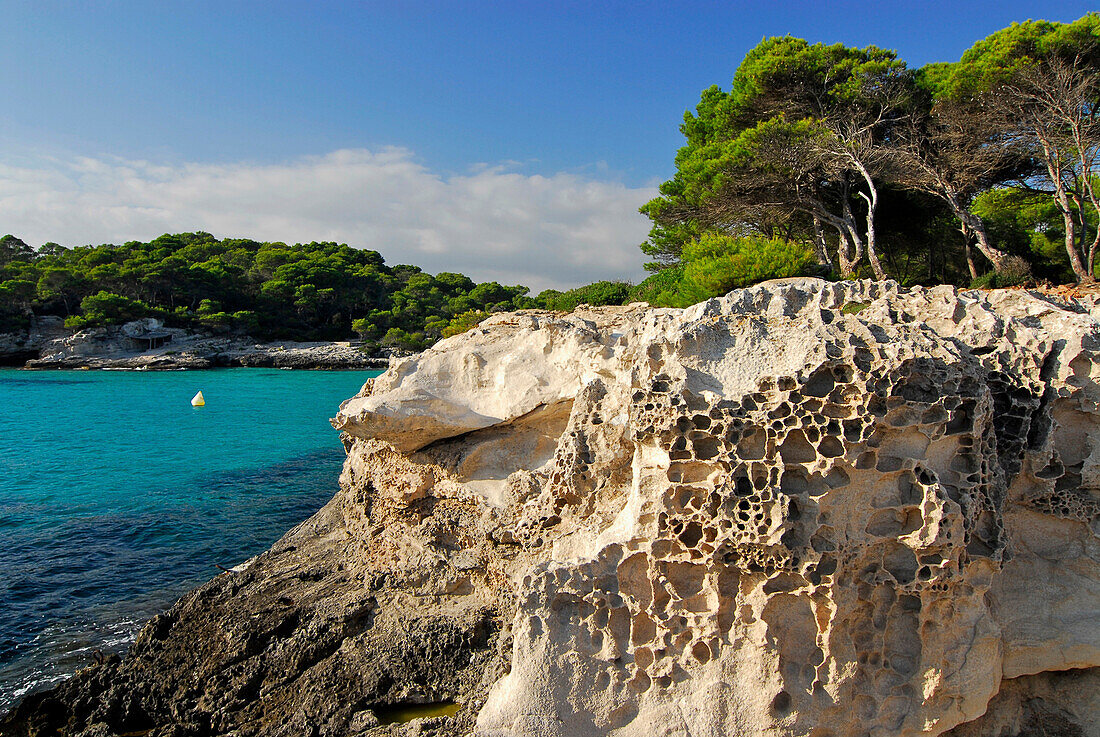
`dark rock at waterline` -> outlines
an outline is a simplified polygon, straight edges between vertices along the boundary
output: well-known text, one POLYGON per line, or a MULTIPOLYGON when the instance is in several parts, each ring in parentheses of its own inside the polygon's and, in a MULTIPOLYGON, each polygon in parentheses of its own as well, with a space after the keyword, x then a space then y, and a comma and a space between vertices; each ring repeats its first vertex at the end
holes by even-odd
POLYGON ((486 691, 506 667, 500 617, 491 608, 439 608, 413 599, 385 574, 372 573, 348 559, 343 543, 347 536, 340 493, 331 503, 261 556, 189 593, 167 612, 148 621, 124 660, 112 655, 51 690, 30 696, 0 722, 0 733, 8 737, 56 736, 111 737, 140 734, 152 737, 194 737, 231 734, 296 737, 399 733, 405 726, 380 724, 400 706, 460 702, 457 715, 417 721, 420 735, 467 735, 486 691))

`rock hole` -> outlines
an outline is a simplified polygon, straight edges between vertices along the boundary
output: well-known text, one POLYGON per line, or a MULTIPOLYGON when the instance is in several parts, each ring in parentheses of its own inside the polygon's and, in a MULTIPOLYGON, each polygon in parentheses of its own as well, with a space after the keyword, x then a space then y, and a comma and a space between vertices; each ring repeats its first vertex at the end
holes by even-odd
POLYGON ((693 438, 693 445, 696 457, 702 460, 709 460, 715 458, 719 453, 719 448, 718 439, 711 437, 693 438))
POLYGON ((697 642, 692 648, 692 656, 701 664, 706 664, 711 658, 711 652, 709 647, 704 642, 697 642))
POLYGON ((835 379, 831 370, 827 368, 821 368, 814 372, 803 387, 802 392, 809 396, 822 398, 826 396, 832 391, 835 386, 835 379))
POLYGON ((883 557, 883 566, 894 578, 899 584, 906 584, 912 582, 916 575, 918 567, 916 557, 912 550, 903 545, 897 545, 883 557))
POLYGON ((681 542, 688 548, 694 548, 702 538, 703 534, 702 526, 697 522, 692 521, 685 528, 678 536, 681 542))
POLYGON ((951 420, 947 424, 945 430, 948 435, 958 434, 968 432, 973 428, 972 415, 974 408, 974 400, 965 400, 952 414, 951 420))
POLYGON ((838 457, 844 455, 844 449, 842 444, 836 437, 830 436, 825 436, 818 445, 819 452, 824 456, 830 458, 838 457))
POLYGON ((800 430, 792 430, 779 448, 783 463, 811 463, 816 459, 817 455, 816 451, 806 438, 805 434, 800 430))
POLYGON ((737 452, 738 457, 744 460, 757 460, 764 458, 766 447, 766 435, 763 431, 756 429, 750 429, 744 435, 738 445, 737 452))

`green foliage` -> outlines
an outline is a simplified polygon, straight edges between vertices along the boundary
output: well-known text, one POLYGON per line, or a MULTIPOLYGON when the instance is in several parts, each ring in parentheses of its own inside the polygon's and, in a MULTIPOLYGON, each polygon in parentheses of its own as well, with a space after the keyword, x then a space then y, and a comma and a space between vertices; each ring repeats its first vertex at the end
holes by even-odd
POLYGON ((422 350, 428 346, 423 332, 416 332, 410 333, 398 327, 393 327, 388 330, 381 342, 382 346, 388 348, 395 349, 406 352, 414 352, 422 350))
POLYGON ((772 114, 778 109, 799 110, 821 119, 836 107, 857 108, 870 104, 889 78, 908 74, 905 64, 897 59, 895 52, 871 46, 861 49, 841 45, 810 44, 802 39, 786 36, 766 39, 748 53, 735 74, 730 93, 732 109, 741 115, 752 114, 757 118, 772 114))
POLYGON ((765 280, 803 275, 814 265, 814 253, 803 243, 759 236, 735 237, 719 233, 709 232, 683 247, 681 268, 652 276, 634 290, 634 296, 657 306, 684 307, 728 292, 733 289, 748 286, 765 280))
POLYGON ((441 332, 441 337, 446 338, 463 333, 475 327, 490 315, 482 310, 470 310, 454 317, 441 332))
POLYGON ((540 293, 535 299, 539 306, 545 309, 557 311, 571 311, 581 304, 585 304, 593 306, 616 305, 624 304, 629 300, 632 287, 629 283, 618 281, 600 281, 563 292, 555 290, 546 290, 540 293))
POLYGON ((747 286, 770 279, 802 275, 814 263, 814 254, 805 244, 776 238, 769 239, 758 236, 736 238, 710 232, 684 248, 685 265, 683 283, 687 289, 680 292, 693 298, 693 302, 723 294, 733 289, 747 286))
MULTIPOLYGON (((1058 283, 1073 281, 1074 277, 1064 245, 1064 222, 1053 199, 1042 194, 1021 189, 1004 187, 987 191, 977 196, 970 209, 984 220, 992 242, 1001 249, 1031 262, 1036 277, 1058 283)), ((1095 224, 1095 215, 1089 220, 1095 224)))
POLYGON ((9 329, 18 329, 28 327, 30 320, 30 312, 29 307, 34 297, 36 286, 34 282, 26 279, 17 278, 0 281, 0 324, 8 324, 13 326, 9 329))
POLYGON ((262 339, 346 339, 356 332, 373 346, 389 338, 389 346, 411 351, 435 342, 456 316, 469 311, 510 310, 534 305, 525 287, 476 283, 461 273, 426 274, 413 265, 387 266, 378 253, 329 242, 289 245, 278 242, 265 243, 244 239, 217 239, 207 233, 166 234, 148 242, 66 248, 48 243, 36 252, 11 235, 0 240, 0 332, 26 327, 30 314, 62 316, 74 327, 113 325, 152 315, 174 326, 246 333, 262 339))
POLYGON ((870 303, 858 302, 850 302, 844 304, 841 308, 841 313, 846 314, 855 315, 860 313, 868 307, 870 303))
POLYGON ((96 327, 117 324, 152 316, 161 316, 162 311, 156 310, 139 300, 132 299, 125 296, 105 291, 101 291, 83 298, 80 304, 82 315, 69 317, 65 322, 66 326, 74 328, 96 327))
POLYGON ((351 326, 353 331, 360 335, 361 339, 366 339, 371 333, 373 329, 373 323, 366 318, 358 318, 352 321, 351 326))
POLYGON ((657 306, 665 306, 669 305, 683 278, 684 266, 679 265, 667 268, 653 274, 632 289, 631 301, 645 302, 657 306))
POLYGON ((26 262, 33 261, 36 255, 34 250, 20 239, 12 235, 8 234, 0 238, 0 265, 6 265, 12 262, 26 262))
POLYGON ((21 279, 10 279, 0 283, 0 305, 14 309, 26 306, 34 297, 37 285, 32 281, 21 279))
POLYGON ((1080 56, 1085 63, 1095 64, 1100 51, 1097 42, 1100 38, 1100 15, 1092 12, 1069 24, 1065 24, 1041 20, 1030 20, 1008 26, 975 43, 952 68, 950 75, 939 88, 941 95, 960 98, 992 90, 1000 85, 1013 82, 1021 71, 1054 57, 1070 59, 1080 56))

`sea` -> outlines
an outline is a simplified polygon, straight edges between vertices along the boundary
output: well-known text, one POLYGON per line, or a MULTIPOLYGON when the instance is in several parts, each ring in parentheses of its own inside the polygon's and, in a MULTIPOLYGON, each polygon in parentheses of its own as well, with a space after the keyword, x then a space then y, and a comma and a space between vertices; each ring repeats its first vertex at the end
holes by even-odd
POLYGON ((329 419, 376 371, 301 371, 258 369, 162 372, 114 371, 25 371, 0 368, 0 715, 24 696, 67 677, 102 653, 124 652, 143 623, 193 587, 269 548, 282 534, 323 506, 335 493, 344 452, 329 419), (192 408, 190 400, 201 389, 206 405, 192 408))

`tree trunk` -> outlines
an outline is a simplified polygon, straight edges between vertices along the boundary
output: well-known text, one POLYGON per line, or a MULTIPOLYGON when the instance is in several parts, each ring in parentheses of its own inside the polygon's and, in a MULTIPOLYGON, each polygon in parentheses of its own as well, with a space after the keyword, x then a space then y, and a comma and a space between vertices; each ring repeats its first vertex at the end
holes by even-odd
POLYGON ((978 249, 992 264, 995 271, 999 271, 1003 268, 1007 253, 991 245, 982 219, 963 206, 957 192, 950 186, 940 182, 941 193, 959 222, 961 231, 967 244, 967 258, 972 277, 977 278, 976 267, 970 247, 970 241, 972 237, 978 249))
POLYGON ((978 278, 979 274, 973 255, 973 252, 969 238, 965 239, 965 256, 968 266, 969 273, 972 280, 978 278))
POLYGON ((866 239, 866 246, 868 258, 877 280, 883 281, 888 278, 882 266, 875 247, 875 230, 873 221, 877 203, 877 194, 872 188, 872 196, 868 197, 863 193, 859 194, 864 198, 868 205, 866 239))
POLYGON ((1065 231, 1065 245, 1072 269, 1079 283, 1092 281, 1091 268, 1086 269, 1082 261, 1077 242, 1077 224, 1062 175, 1062 165, 1056 145, 1041 136, 1040 141, 1043 151, 1043 157, 1054 191, 1054 198, 1058 208, 1062 214, 1065 231))
MULTIPOLYGON (((1095 279, 1094 267, 1096 260, 1098 246, 1100 246, 1100 225, 1099 223, 1095 234, 1087 250, 1088 263, 1090 267, 1090 273, 1095 279)), ((1096 208, 1099 216, 1100 214, 1100 208, 1096 208)))
MULTIPOLYGON (((1082 253, 1087 257, 1087 268, 1090 279, 1095 279, 1095 265, 1097 249, 1100 244, 1100 222, 1097 223, 1096 232, 1091 242, 1086 246, 1088 227, 1087 207, 1091 204, 1096 215, 1100 218, 1100 205, 1094 185, 1093 175, 1097 165, 1097 147, 1100 142, 1095 126, 1098 120, 1097 108, 1094 99, 1088 106, 1089 112, 1085 118, 1075 117, 1072 127, 1074 146, 1080 168, 1079 191, 1078 202, 1082 233, 1081 237, 1082 253)), ((1097 90, 1093 86, 1093 98, 1097 90)), ((1083 108, 1076 108, 1080 113, 1083 108)))
POLYGON ((1006 252, 995 248, 989 243, 987 231, 981 218, 967 211, 967 215, 973 219, 969 227, 974 236, 978 250, 993 264, 995 271, 1001 271, 1008 256, 1006 252))
POLYGON ((853 251, 851 258, 851 262, 854 272, 854 268, 862 259, 863 255, 864 245, 857 226, 847 198, 848 190, 846 186, 845 188, 842 208, 843 210, 843 216, 842 220, 843 226, 851 240, 853 251))
POLYGON ((1097 250, 1100 245, 1100 222, 1095 229, 1090 242, 1089 235, 1089 227, 1087 211, 1090 204, 1095 212, 1100 216, 1100 205, 1098 205, 1095 190, 1092 185, 1090 176, 1081 183, 1085 192, 1079 192, 1075 198, 1077 205, 1077 210, 1080 215, 1080 251, 1086 259, 1085 264, 1091 278, 1095 279, 1095 266, 1097 250))
POLYGON ((881 264, 876 249, 875 227, 874 220, 878 202, 877 189, 869 172, 861 162, 853 158, 853 163, 863 178, 870 194, 859 192, 859 196, 867 203, 866 232, 867 255, 877 280, 882 281, 886 280, 887 276, 881 264))
POLYGON ((822 225, 820 216, 816 214, 813 215, 814 232, 815 236, 814 241, 816 255, 820 264, 832 270, 834 267, 828 251, 827 243, 822 225))
POLYGON ((845 279, 850 279, 854 276, 855 268, 858 260, 852 257, 851 245, 848 236, 841 225, 837 224, 836 227, 838 234, 838 260, 841 276, 845 279))
POLYGON ((1079 283, 1087 282, 1092 280, 1091 270, 1084 265, 1077 242, 1077 224, 1063 185, 1060 181, 1055 181, 1055 198, 1063 217, 1065 232, 1065 243, 1071 266, 1079 283))

